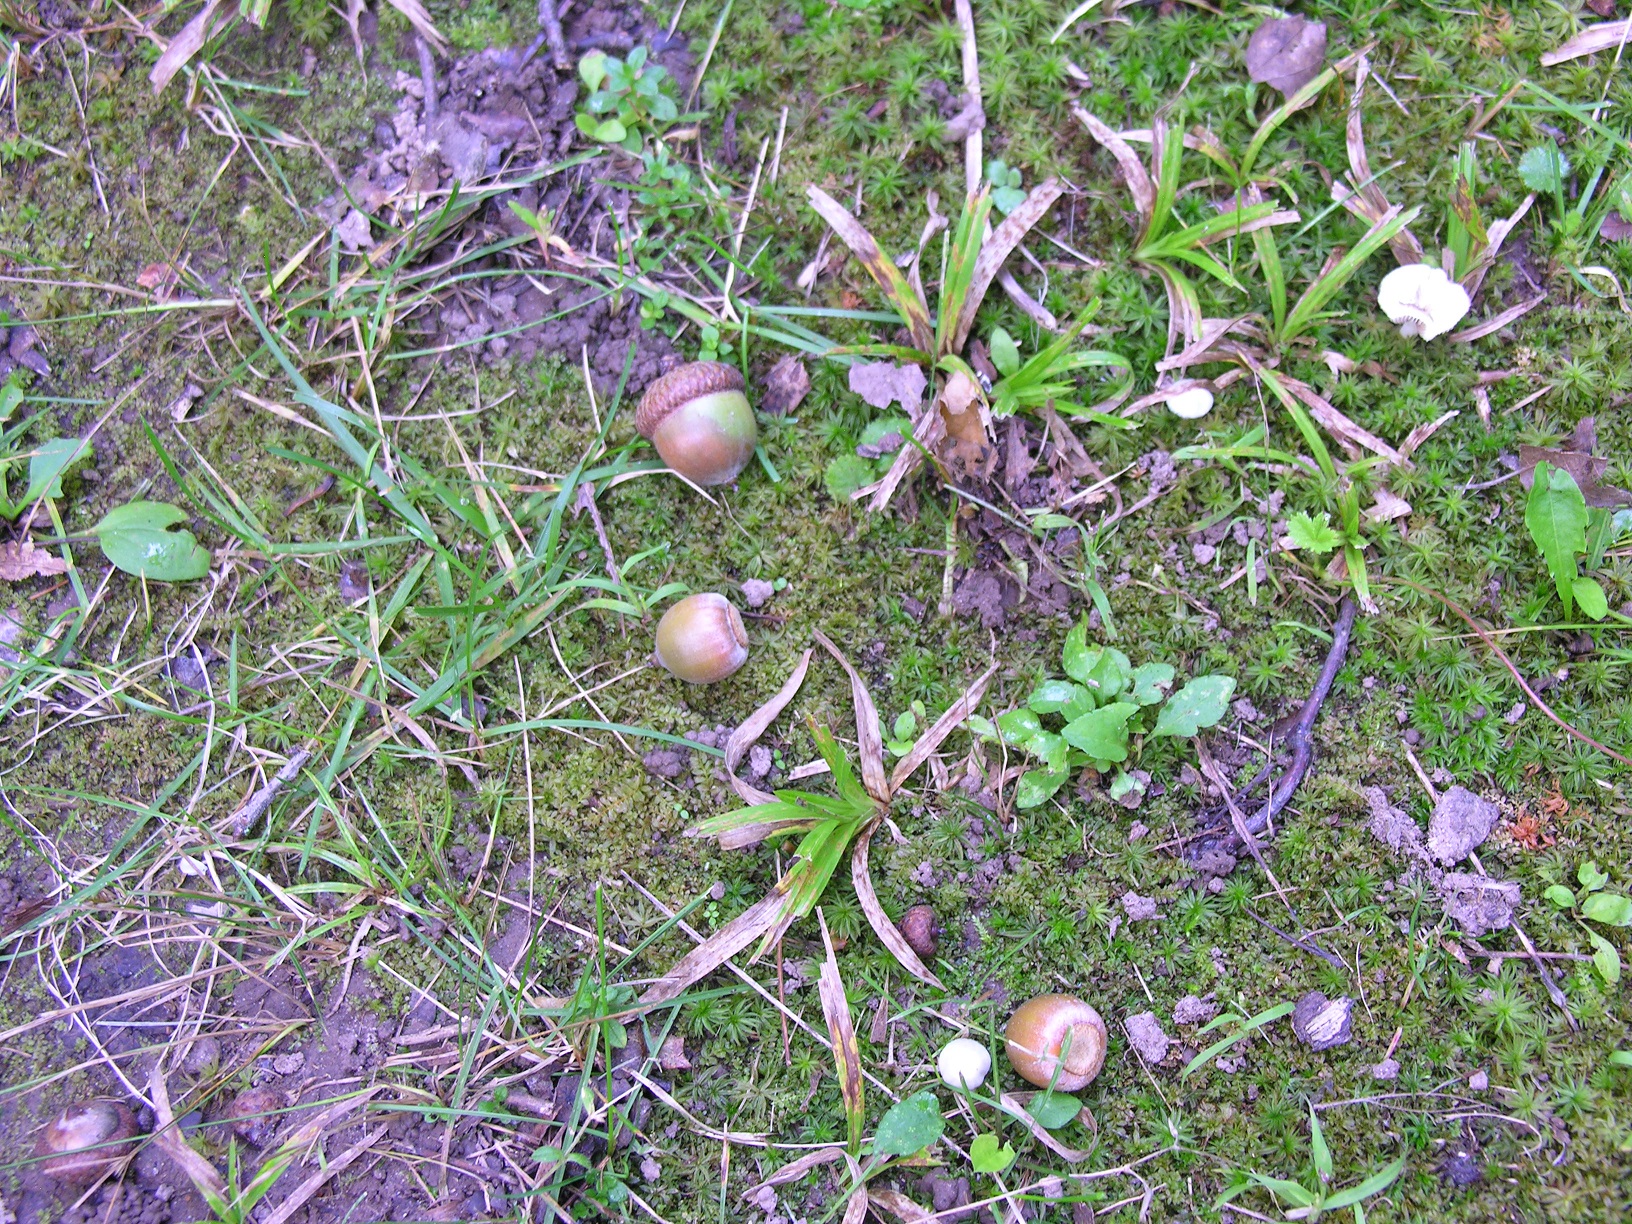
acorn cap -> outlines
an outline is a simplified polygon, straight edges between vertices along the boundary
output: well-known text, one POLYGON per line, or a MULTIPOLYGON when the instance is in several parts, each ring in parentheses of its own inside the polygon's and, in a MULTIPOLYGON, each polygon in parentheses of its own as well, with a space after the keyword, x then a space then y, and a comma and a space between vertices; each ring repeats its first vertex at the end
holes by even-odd
POLYGON ((740 372, 734 367, 718 362, 694 362, 680 366, 659 378, 648 386, 637 409, 636 426, 641 436, 651 439, 660 423, 679 406, 706 395, 730 391, 745 392, 746 384, 740 372))

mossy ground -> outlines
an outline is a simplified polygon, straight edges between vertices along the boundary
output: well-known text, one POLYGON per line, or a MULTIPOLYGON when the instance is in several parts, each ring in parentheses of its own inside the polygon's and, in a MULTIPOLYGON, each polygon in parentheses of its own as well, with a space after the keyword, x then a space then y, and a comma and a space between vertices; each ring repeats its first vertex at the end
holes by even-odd
MULTIPOLYGON (((1526 297, 1526 269, 1543 277, 1551 299, 1510 329, 1467 346, 1407 342, 1372 309, 1375 259, 1295 371, 1384 438, 1460 409, 1389 485, 1414 511, 1370 550, 1381 613, 1363 619, 1319 731, 1320 761, 1274 841, 1270 864, 1310 930, 1354 969, 1341 973, 1269 935, 1246 911, 1286 914, 1262 874, 1245 865, 1217 896, 1177 889, 1187 870, 1156 844, 1184 831, 1200 797, 1176 786, 1135 814, 1155 832, 1130 843, 1127 812, 1073 796, 1002 823, 950 794, 898 806, 902 844, 875 846, 873 869, 888 909, 929 901, 947 926, 939 972, 978 1030, 1003 1021, 1006 1001, 1065 986, 1098 1004, 1114 1030, 1108 1071, 1084 1095, 1099 1125, 1095 1169, 1175 1148, 1144 1166, 1158 1219, 1205 1218, 1235 1170, 1310 1178, 1306 1098, 1324 1103, 1340 1186, 1406 1156, 1405 1176, 1367 1211, 1372 1219, 1623 1219, 1632 1207, 1632 1073, 1606 1063, 1628 1040, 1632 1003, 1577 963, 1562 984, 1581 1029, 1572 1032, 1525 961, 1462 964, 1444 945, 1436 898, 1391 884, 1401 869, 1364 830, 1363 785, 1386 784, 1414 814, 1427 810, 1400 743, 1414 729, 1422 764, 1537 813, 1555 795, 1550 849, 1498 844, 1485 866, 1523 885, 1525 933, 1544 951, 1588 951, 1582 931, 1540 897, 1594 858, 1622 891, 1632 884, 1632 825, 1623 772, 1531 711, 1509 724, 1518 686, 1466 626, 1395 577, 1437 589, 1500 630, 1558 620, 1513 482, 1476 490, 1519 443, 1553 444, 1593 414, 1613 484, 1632 484, 1628 315, 1560 270, 1573 261, 1632 276, 1627 244, 1572 248, 1542 199, 1485 291, 1492 301, 1526 297), (1353 1044, 1313 1055, 1281 1023, 1251 1041, 1237 1073, 1141 1068, 1118 1022, 1149 1007, 1167 1024, 1175 999, 1210 992, 1252 1014, 1314 988, 1358 998, 1353 1044), (1446 1147, 1474 1140, 1485 1178, 1465 1189, 1440 1179, 1446 1147), (1113 924, 1128 888, 1163 898, 1160 923, 1113 924), (1476 373, 1512 367, 1523 376, 1493 388, 1489 431, 1473 412, 1476 373), (1390 380, 1327 373, 1321 348, 1383 364, 1390 380), (1014 856, 987 896, 959 874, 996 855, 1014 856), (1397 1028, 1400 1080, 1370 1079, 1397 1028), (1483 1068, 1497 1091, 1469 1094, 1468 1077, 1483 1068)), ((179 499, 143 422, 194 476, 206 461, 280 539, 309 543, 357 537, 354 501, 324 498, 283 514, 321 475, 289 451, 341 462, 337 450, 231 394, 290 397, 268 361, 246 369, 212 312, 114 316, 145 265, 180 258, 221 296, 279 266, 316 231, 281 195, 308 205, 335 187, 318 156, 278 149, 279 188, 185 107, 180 84, 154 99, 133 43, 93 39, 85 137, 54 60, 17 90, 24 142, 0 155, 0 256, 23 275, 3 289, 41 327, 53 369, 40 434, 83 432, 114 408, 59 506, 71 533, 132 496, 179 499), (197 418, 174 428, 162 411, 190 377, 215 392, 197 418)), ((993 653, 1002 667, 987 712, 1006 709, 1054 669, 1070 617, 1020 619, 998 633, 936 616, 948 499, 924 485, 913 521, 835 505, 822 489, 823 464, 852 447, 869 417, 836 369, 818 365, 797 419, 766 424, 765 448, 782 481, 753 470, 712 504, 655 477, 623 484, 600 504, 616 556, 667 546, 633 581, 725 590, 747 578, 786 579, 741 674, 704 691, 643 670, 561 713, 672 733, 737 722, 777 689, 818 627, 861 663, 886 718, 918 699, 943 709, 993 653), (908 596, 932 605, 921 623, 903 609, 908 596)), ((437 911, 481 940, 504 924, 500 905, 455 876, 448 853, 499 833, 488 888, 534 848, 534 885, 562 917, 591 928, 601 880, 609 937, 631 946, 662 921, 622 872, 674 906, 723 880, 703 924, 721 924, 773 881, 771 851, 725 854, 678 834, 727 803, 709 759, 694 755, 692 786, 661 781, 609 736, 545 732, 476 751, 454 726, 432 726, 442 749, 476 761, 477 789, 406 738, 372 757, 332 804, 299 820, 304 803, 275 807, 271 848, 245 857, 303 898, 361 882, 337 863, 375 862, 369 902, 437 911)), ((76 664, 107 684, 139 668, 117 718, 62 718, 70 703, 41 712, 54 729, 34 745, 34 707, 12 710, 8 790, 19 813, 69 854, 92 862, 169 785, 152 827, 176 833, 227 814, 245 786, 185 776, 212 732, 202 715, 164 716, 173 692, 158 669, 176 627, 236 662, 245 744, 282 753, 313 738, 329 753, 357 682, 334 627, 363 625, 338 594, 339 554, 230 567, 215 591, 110 578, 76 664)), ((943 143, 931 80, 959 89, 957 26, 932 5, 786 6, 738 1, 701 87, 706 153, 731 110, 743 158, 714 172, 741 200, 759 145, 789 113, 778 181, 764 185, 744 243, 767 300, 795 301, 792 281, 821 238, 801 193, 810 180, 852 199, 889 252, 915 242, 926 189, 961 196, 961 146, 943 143)), ((1186 82, 1183 110, 1238 148, 1268 104, 1240 65, 1257 13, 1128 10, 1123 21, 1047 44, 1068 5, 1008 0, 976 6, 991 156, 1077 185, 1059 232, 1098 266, 1049 255, 1048 303, 1063 316, 1100 295, 1105 338, 1147 381, 1166 337, 1161 285, 1132 269, 1130 208, 1110 164, 1068 113, 1072 99, 1117 126, 1139 127, 1186 82), (1079 97, 1066 59, 1089 77, 1079 97)), ((1278 558, 1253 602, 1244 581, 1219 589, 1246 551, 1226 539, 1218 568, 1176 575, 1168 548, 1206 517, 1284 486, 1273 472, 1198 466, 1097 550, 1126 653, 1232 675, 1261 710, 1284 713, 1305 693, 1325 649, 1303 574, 1278 558), (1175 588, 1217 611, 1211 626, 1175 588)), ((1430 205, 1416 229, 1432 247, 1473 100, 1499 98, 1575 27, 1563 7, 1482 11, 1360 3, 1312 5, 1345 49, 1366 45, 1400 101, 1369 95, 1366 136, 1390 199, 1430 205)), ((844 1119, 829 1057, 796 1030, 785 1066, 777 1012, 721 974, 726 992, 681 1013, 692 1063, 674 1092, 702 1122, 797 1144, 841 1139, 844 1119)), ((225 75, 297 92, 233 95, 240 106, 318 143, 344 172, 393 103, 387 77, 409 64, 402 22, 386 8, 366 77, 338 29, 302 78, 300 40, 280 11, 269 34, 233 38, 214 58, 225 75)), ((483 414, 453 418, 466 452, 540 472, 568 471, 595 436, 577 371, 553 361, 489 366, 451 360, 426 385, 413 410, 427 416, 516 393, 483 414)), ((558 617, 479 680, 488 726, 527 717, 645 659, 651 624, 591 611, 558 617)), ((896 999, 892 1065, 862 1034, 865 1063, 901 1093, 922 1086, 954 1005, 905 983, 840 881, 825 906, 854 1005, 896 999)), ((640 1180, 640 1144, 611 1158, 597 1192, 625 1178, 668 1220, 742 1217, 741 1193, 786 1157, 739 1148, 722 1192, 719 1143, 661 1117, 648 1131, 662 1176, 640 1180)), ((1539 630, 1501 638, 1526 676, 1569 674, 1546 692, 1558 715, 1612 747, 1632 744, 1623 637, 1603 630, 1595 654, 1572 656, 1570 632, 1539 630)), ((1269 156, 1309 217, 1326 206, 1325 175, 1344 168, 1345 94, 1336 87, 1272 141, 1269 156)), ((1482 128, 1486 216, 1507 215, 1524 194, 1511 162, 1550 129, 1584 147, 1579 125, 1522 95, 1482 128)), ((406 940, 381 952, 384 1013, 440 966, 450 1007, 481 1010, 482 965, 406 940)), ((1605 62, 1584 59, 1535 77, 1618 132, 1632 132, 1632 89, 1605 62)), ((531 5, 430 6, 458 48, 530 34, 531 5)), ((395 657, 434 671, 455 632, 428 582, 399 623, 395 657)), ((1198 439, 1194 425, 1150 415, 1136 434, 1081 431, 1104 470, 1198 439)), ((1281 249, 1295 286, 1360 230, 1335 210, 1281 249)), ((849 734, 849 696, 838 669, 820 661, 794 710, 849 734)), ((461 454, 443 420, 404 423, 392 444, 434 470, 460 472, 461 454)), ((593 962, 583 942, 541 936, 539 990, 566 995, 593 962)), ((1201 425, 1224 439, 1264 416, 1278 437, 1291 434, 1242 382, 1201 425)), ((62 1048, 32 1038, 4 1055, 9 1083, 61 1070, 62 1048)), ((27 1020, 46 1000, 24 963, 11 963, 0 1028, 27 1020)), ((401 545, 364 552, 382 601, 418 553, 401 545)), ((37 635, 64 592, 16 588, 14 615, 37 635)), ((399 361, 377 381, 382 401, 407 402, 426 373, 399 361)), ((975 330, 1007 325, 1029 350, 1037 336, 994 294, 975 330)), ((1009 1125, 1027 1180, 1064 1167, 1009 1125)), ((575 572, 599 567, 599 543, 583 521, 569 524, 575 572)), ((15 825, 0 871, 38 870, 37 847, 15 825)), ((854 263, 820 300, 878 302, 854 263)), ((720 6, 692 2, 680 27, 704 46, 720 6)), ((630 974, 659 973, 686 945, 670 932, 630 974)), ((1612 607, 1632 596, 1623 555, 1603 572, 1612 607)), ((820 946, 808 921, 789 935, 786 958, 806 961, 820 946)), ((1172 786, 1187 745, 1145 762, 1172 786)), ((783 746, 790 764, 812 755, 798 719, 783 746)), ((794 1215, 824 1216, 805 1196, 818 1177, 784 1197, 794 1215)), ((1319 508, 1315 489, 1290 484, 1287 508, 1319 508)), ((682 231, 662 255, 681 260, 701 248, 682 231)), ((789 1004, 819 1027, 813 987, 789 1004)), ((101 557, 77 545, 93 591, 101 557)), ((367 504, 373 535, 391 529, 381 507, 367 504)), ((1209 313, 1240 312, 1240 299, 1220 293, 1209 313)))

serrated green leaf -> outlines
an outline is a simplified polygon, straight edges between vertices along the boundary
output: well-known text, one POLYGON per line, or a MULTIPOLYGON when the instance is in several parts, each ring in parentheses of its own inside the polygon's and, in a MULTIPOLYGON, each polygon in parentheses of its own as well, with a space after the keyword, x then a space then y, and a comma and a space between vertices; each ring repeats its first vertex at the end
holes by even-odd
POLYGON ((1066 782, 1067 774, 1063 772, 1051 773, 1041 770, 1031 770, 1023 773, 1017 783, 1015 801, 1017 808, 1025 810, 1036 807, 1047 801, 1066 782))
POLYGON ((1557 908, 1565 910, 1572 908, 1575 902, 1575 894, 1568 888, 1561 885, 1552 885, 1546 890, 1545 895, 1557 908))
POLYGON ((1068 743, 1085 752, 1097 762, 1121 762, 1127 758, 1128 750, 1127 720, 1140 709, 1133 703, 1117 702, 1084 714, 1067 724, 1061 734, 1068 743))
POLYGON ((873 1147, 874 1155, 907 1156, 920 1151, 936 1141, 944 1131, 944 1122, 936 1095, 926 1089, 904 1099, 890 1108, 879 1121, 873 1147))
POLYGON ((969 1149, 972 1168, 978 1173, 997 1174, 1008 1168, 1015 1158, 1016 1153, 1012 1145, 1005 1143, 1000 1144, 996 1135, 989 1133, 981 1133, 973 1140, 969 1149))
POLYGON ((1287 522, 1287 534, 1295 547, 1321 555, 1331 552, 1342 544, 1342 535, 1330 525, 1330 514, 1322 511, 1318 520, 1307 513, 1301 511, 1290 516, 1287 522))
POLYGON ((1170 735, 1188 738, 1197 734, 1200 729, 1216 725, 1224 716, 1236 686, 1235 678, 1213 674, 1194 678, 1162 705, 1152 736, 1170 735))
POLYGON ((181 581, 201 578, 209 573, 211 553, 200 545, 191 531, 177 526, 186 521, 186 514, 176 506, 161 502, 135 501, 109 511, 92 529, 109 561, 126 573, 158 581, 181 581))
POLYGON ((1552 141, 1524 152, 1517 167, 1521 179, 1530 191, 1553 193, 1560 191, 1571 169, 1568 158, 1552 141))
POLYGON ((1632 898, 1612 893, 1594 893, 1583 902, 1581 909, 1583 917, 1607 925, 1618 927, 1632 926, 1632 898))
POLYGON ((1533 539, 1544 558, 1568 617, 1573 614, 1576 556, 1585 550, 1588 513, 1584 498, 1575 480, 1568 472, 1541 460, 1535 467, 1533 484, 1527 500, 1525 523, 1533 539))
POLYGON ((1080 1099, 1068 1094, 1056 1092, 1044 1092, 1037 1095, 1026 1109, 1046 1130, 1055 1130, 1065 1126, 1077 1117, 1081 1109, 1080 1099))
POLYGON ((855 492, 874 481, 875 470, 872 462, 853 453, 836 457, 827 464, 824 473, 824 485, 835 502, 848 503, 855 492))

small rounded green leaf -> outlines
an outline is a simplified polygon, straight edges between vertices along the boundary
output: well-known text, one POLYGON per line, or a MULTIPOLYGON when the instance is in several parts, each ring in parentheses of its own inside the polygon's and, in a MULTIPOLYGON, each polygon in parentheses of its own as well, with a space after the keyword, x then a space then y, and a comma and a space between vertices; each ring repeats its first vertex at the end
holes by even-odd
POLYGON ((158 581, 181 581, 202 578, 209 572, 212 556, 185 527, 178 527, 188 516, 177 507, 165 502, 135 501, 113 509, 96 524, 93 531, 109 561, 126 573, 158 581))
POLYGON ((1592 942, 1594 946, 1593 961, 1595 967, 1607 984, 1614 985, 1620 981, 1622 967, 1618 951, 1613 944, 1601 936, 1592 932, 1592 942))
POLYGON ((1578 576, 1572 581, 1572 588, 1575 599, 1582 612, 1593 620, 1603 620, 1608 612, 1607 596, 1599 583, 1594 578, 1578 576))
POLYGON ((1000 715, 996 722, 1005 743, 1014 746, 1023 746, 1042 731, 1041 722, 1036 712, 1030 709, 1022 708, 1000 715))
POLYGON ((1138 711, 1139 706, 1126 702, 1117 702, 1085 714, 1075 719, 1063 729, 1062 735, 1069 744, 1082 750, 1097 761, 1118 762, 1126 760, 1128 752, 1127 720, 1138 711))
POLYGON ((1546 890, 1545 895, 1558 909, 1565 910, 1572 908, 1575 900, 1574 893, 1566 887, 1561 885, 1552 885, 1546 890))
POLYGON ((597 91, 607 75, 607 54, 602 51, 596 50, 588 53, 581 59, 578 67, 579 75, 591 92, 597 91))
POLYGON ((1632 926, 1632 898, 1612 893, 1596 893, 1586 899, 1581 908, 1583 916, 1590 920, 1617 927, 1632 926))
POLYGON ((1592 860, 1587 860, 1579 865, 1577 873, 1578 882, 1587 892, 1594 892, 1604 887, 1608 881, 1608 875, 1592 860))
POLYGON ((977 1173, 999 1173, 1008 1168, 1015 1158, 1016 1154, 1012 1145, 1005 1143, 1000 1144, 996 1135, 989 1133, 981 1133, 973 1140, 969 1149, 972 1166, 977 1173))
POLYGON ((1081 1103, 1079 1099, 1068 1094, 1056 1092, 1044 1092, 1037 1095, 1026 1109, 1036 1121, 1048 1130, 1056 1130, 1070 1123, 1080 1113, 1081 1103))

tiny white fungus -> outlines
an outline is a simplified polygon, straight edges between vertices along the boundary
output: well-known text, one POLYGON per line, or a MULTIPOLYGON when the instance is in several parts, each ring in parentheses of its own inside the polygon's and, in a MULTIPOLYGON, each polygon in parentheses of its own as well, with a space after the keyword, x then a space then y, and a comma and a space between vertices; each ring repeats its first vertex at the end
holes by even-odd
POLYGON ((946 1085, 960 1090, 979 1088, 984 1082, 991 1068, 991 1057, 987 1047, 970 1038, 965 1037, 952 1040, 937 1055, 937 1069, 946 1085))

